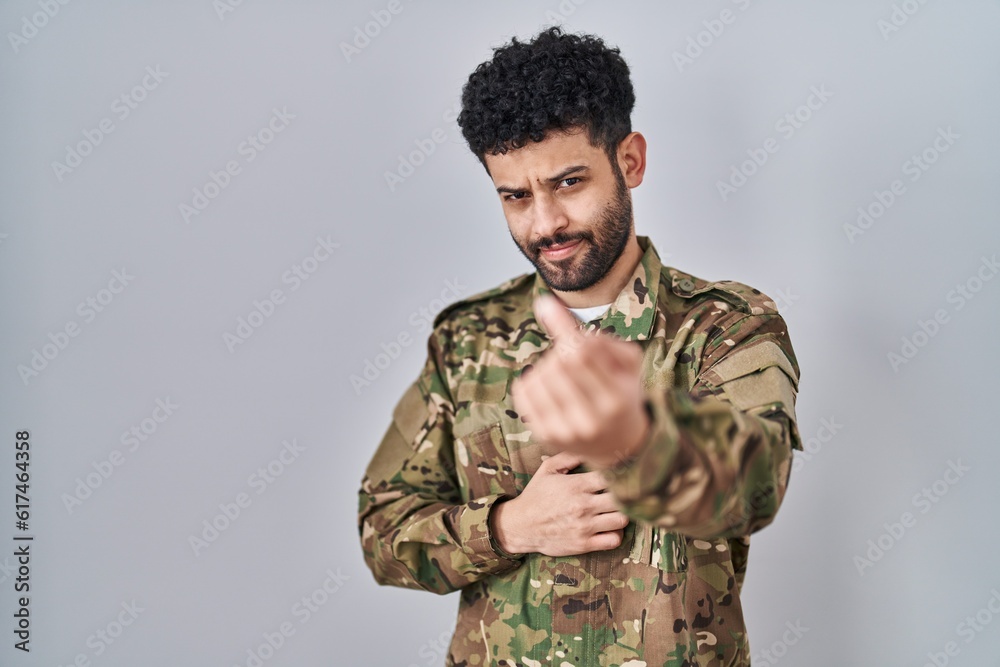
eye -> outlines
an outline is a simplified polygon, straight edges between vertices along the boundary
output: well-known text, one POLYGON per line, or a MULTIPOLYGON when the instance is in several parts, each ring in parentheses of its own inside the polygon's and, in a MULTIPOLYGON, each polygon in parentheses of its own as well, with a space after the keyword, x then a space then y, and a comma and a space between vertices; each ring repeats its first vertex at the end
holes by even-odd
POLYGON ((562 183, 567 183, 571 181, 573 181, 573 183, 568 183, 570 184, 565 187, 570 187, 576 183, 577 182, 581 181, 581 179, 577 177, 569 177, 559 182, 562 183))
POLYGON ((503 199, 507 201, 518 201, 524 198, 527 193, 523 191, 512 193, 504 195, 503 199))

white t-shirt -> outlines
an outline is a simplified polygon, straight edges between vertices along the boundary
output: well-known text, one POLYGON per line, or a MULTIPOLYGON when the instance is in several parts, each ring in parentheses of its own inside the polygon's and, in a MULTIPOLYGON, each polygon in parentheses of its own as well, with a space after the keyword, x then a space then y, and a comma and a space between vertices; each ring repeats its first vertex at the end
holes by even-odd
POLYGON ((581 321, 588 322, 597 318, 603 314, 611 305, 609 302, 608 304, 591 307, 575 308, 568 308, 581 321))

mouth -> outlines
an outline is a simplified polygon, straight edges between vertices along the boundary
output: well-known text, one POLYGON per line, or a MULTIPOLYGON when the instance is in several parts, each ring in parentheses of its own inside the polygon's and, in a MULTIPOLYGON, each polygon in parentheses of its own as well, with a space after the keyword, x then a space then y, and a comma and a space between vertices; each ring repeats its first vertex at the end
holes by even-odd
POLYGON ((540 250, 540 254, 548 260, 553 261, 563 259, 572 255, 580 244, 582 240, 578 239, 567 243, 551 245, 540 250))

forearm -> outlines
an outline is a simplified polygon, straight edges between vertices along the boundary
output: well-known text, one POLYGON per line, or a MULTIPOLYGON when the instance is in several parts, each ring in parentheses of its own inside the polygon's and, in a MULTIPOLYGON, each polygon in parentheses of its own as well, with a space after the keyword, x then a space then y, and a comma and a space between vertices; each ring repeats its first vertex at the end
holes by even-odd
POLYGON ((487 496, 464 502, 455 474, 453 422, 454 405, 449 387, 441 372, 441 353, 436 337, 429 338, 429 354, 421 376, 407 390, 394 408, 393 418, 367 468, 359 490, 358 525, 364 558, 378 583, 446 594, 487 577, 516 567, 520 562, 497 552, 491 545, 489 519, 492 505, 504 496, 487 496))
POLYGON ((493 546, 497 553, 511 560, 518 559, 525 554, 537 551, 538 547, 529 527, 524 522, 515 498, 503 498, 493 506, 489 524, 493 541, 493 546))
POLYGON ((681 390, 674 389, 649 394, 653 417, 649 436, 631 459, 605 471, 611 491, 622 506, 622 511, 635 519, 650 522, 693 537, 708 539, 749 534, 767 525, 774 519, 784 495, 791 466, 793 439, 798 437, 792 419, 779 404, 743 411, 728 402, 711 396, 697 400, 681 390))
POLYGON ((495 550, 491 542, 489 518, 493 505, 505 496, 493 495, 454 505, 430 501, 415 494, 400 497, 396 494, 374 494, 368 508, 362 507, 360 523, 362 543, 365 560, 378 583, 446 594, 482 579, 517 567, 521 562, 495 550))

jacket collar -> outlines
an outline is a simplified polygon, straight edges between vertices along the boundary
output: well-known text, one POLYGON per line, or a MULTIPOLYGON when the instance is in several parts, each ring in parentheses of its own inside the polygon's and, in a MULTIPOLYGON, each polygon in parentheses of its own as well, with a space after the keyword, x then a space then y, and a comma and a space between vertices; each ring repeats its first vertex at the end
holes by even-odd
MULTIPOLYGON (((601 318, 587 323, 581 323, 581 327, 590 330, 597 328, 607 333, 613 333, 624 340, 646 340, 650 337, 656 313, 657 289, 659 285, 662 266, 660 259, 649 237, 637 235, 636 239, 644 253, 624 287, 601 318)), ((540 274, 536 271, 531 293, 533 305, 535 299, 542 294, 552 294, 551 290, 544 281, 540 274)))

